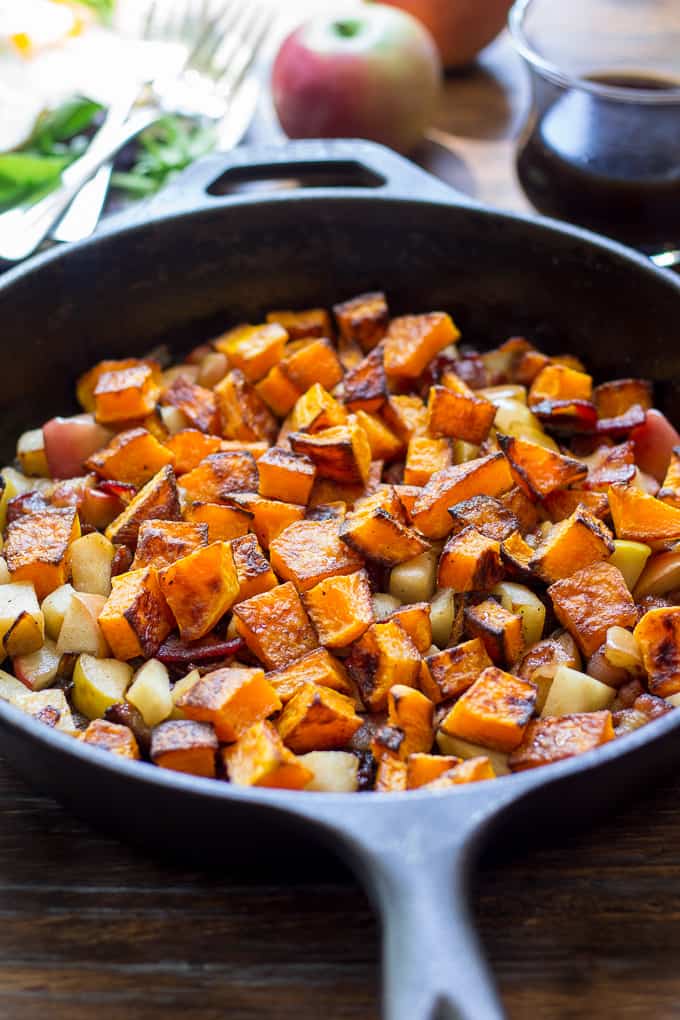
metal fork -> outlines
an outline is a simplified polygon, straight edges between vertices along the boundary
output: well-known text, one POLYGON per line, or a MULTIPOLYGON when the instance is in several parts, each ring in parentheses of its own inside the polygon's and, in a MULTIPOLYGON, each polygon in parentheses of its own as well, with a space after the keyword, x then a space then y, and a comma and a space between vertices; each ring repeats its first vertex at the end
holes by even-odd
POLYGON ((192 0, 184 0, 184 4, 175 6, 169 16, 161 14, 157 0, 149 5, 144 34, 149 39, 165 25, 164 39, 177 41, 193 25, 192 42, 179 72, 157 74, 144 88, 134 110, 121 124, 120 109, 112 109, 84 155, 63 172, 61 186, 33 205, 22 206, 0 215, 0 258, 15 262, 31 254, 59 221, 84 184, 126 144, 162 116, 169 113, 202 118, 215 122, 228 121, 230 108, 243 115, 243 104, 238 102, 247 86, 252 90, 249 74, 271 24, 271 13, 259 3, 230 0, 214 15, 210 0, 204 0, 198 18, 191 12, 192 0))

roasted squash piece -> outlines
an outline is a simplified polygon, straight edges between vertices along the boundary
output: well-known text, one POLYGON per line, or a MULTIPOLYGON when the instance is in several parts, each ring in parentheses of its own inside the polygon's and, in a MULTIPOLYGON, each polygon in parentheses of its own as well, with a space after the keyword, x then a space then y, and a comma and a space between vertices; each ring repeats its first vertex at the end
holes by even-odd
POLYGON ((285 374, 279 364, 273 366, 265 376, 256 384, 255 388, 258 395, 271 410, 279 417, 283 417, 289 413, 301 395, 301 391, 285 374))
POLYGON ((630 378, 611 380, 595 387, 593 391, 592 398, 600 418, 608 419, 620 417, 636 404, 644 410, 650 409, 653 405, 651 384, 646 380, 630 378))
POLYGON ((93 392, 95 417, 98 422, 104 424, 123 422, 143 418, 151 413, 154 409, 160 393, 153 368, 147 363, 140 362, 132 367, 107 371, 100 375, 93 392))
POLYGON ((182 475, 194 469, 209 455, 219 452, 223 442, 219 436, 207 435, 194 428, 187 428, 180 431, 164 440, 164 445, 171 454, 176 475, 182 475))
POLYGON ((219 742, 233 742, 243 735, 252 725, 269 717, 281 709, 281 701, 266 679, 263 670, 236 666, 215 670, 202 676, 177 700, 176 704, 186 718, 212 723, 219 742))
POLYGON ((312 308, 301 310, 272 310, 266 314, 266 322, 271 323, 277 323, 285 329, 291 341, 311 337, 329 337, 333 336, 330 316, 327 310, 323 308, 312 308))
POLYGON ((270 559, 272 567, 279 577, 293 582, 299 591, 306 591, 328 577, 353 573, 363 566, 363 559, 341 539, 337 522, 333 520, 321 522, 302 520, 288 526, 270 545, 270 559))
POLYGON ((521 526, 518 517, 499 500, 485 495, 480 495, 463 501, 449 508, 454 530, 457 533, 469 526, 473 526, 477 531, 488 538, 501 542, 515 532, 520 531, 521 526))
POLYGON ((286 582, 269 591, 261 593, 237 604, 234 608, 234 615, 238 632, 252 653, 270 670, 285 666, 317 647, 317 639, 294 585, 286 582))
POLYGON ((449 538, 443 550, 438 566, 438 587, 450 588, 455 592, 464 592, 491 588, 503 577, 504 571, 501 555, 501 546, 498 540, 487 537, 471 525, 449 538))
POLYGON ((122 512, 106 527, 105 536, 115 544, 122 544, 134 548, 141 523, 149 519, 172 520, 181 520, 181 515, 176 480, 172 467, 168 465, 158 472, 136 495, 122 512))
POLYGON ((605 493, 596 492, 579 489, 555 490, 543 499, 542 504, 553 523, 559 523, 572 515, 581 505, 587 509, 589 513, 602 520, 609 518, 609 502, 605 493))
POLYGON ((521 615, 512 613, 491 598, 483 602, 465 609, 465 627, 470 636, 480 638, 493 662, 497 664, 504 663, 512 665, 522 653, 524 646, 521 615))
POLYGON ((100 718, 91 721, 82 735, 82 741, 125 758, 136 760, 140 759, 140 753, 136 738, 129 727, 116 724, 100 718))
POLYGON ((505 509, 513 513, 518 519, 522 535, 533 531, 538 527, 539 521, 538 509, 534 503, 519 486, 513 486, 510 490, 498 496, 499 501, 505 509))
POLYGON ((99 617, 99 625, 116 659, 127 660, 139 657, 151 658, 155 655, 162 642, 173 628, 174 620, 161 590, 156 570, 152 567, 144 567, 111 578, 112 590, 99 617))
POLYGON ((269 722, 263 721, 255 724, 246 731, 235 744, 222 750, 222 756, 229 781, 236 785, 291 789, 304 789, 313 777, 313 772, 290 751, 285 746, 275 728, 269 722))
POLYGON ((153 762, 158 766, 176 771, 212 778, 215 776, 215 760, 218 743, 213 727, 209 724, 186 720, 169 720, 154 728, 152 734, 150 755, 153 762))
POLYGON ((356 413, 356 422, 365 430, 371 452, 372 459, 387 462, 393 461, 401 456, 403 452, 403 445, 401 441, 385 424, 379 417, 359 409, 356 413))
POLYGON ((329 688, 306 683, 285 706, 277 725, 279 735, 289 749, 299 754, 314 750, 336 750, 346 747, 354 733, 362 726, 363 720, 356 714, 354 701, 329 688))
POLYGON ((85 462, 85 467, 95 472, 101 477, 134 485, 140 487, 166 465, 174 463, 174 456, 168 448, 162 444, 144 427, 120 432, 107 446, 90 456, 85 462))
POLYGON ((585 490, 604 493, 606 494, 610 485, 619 483, 626 484, 633 481, 636 475, 634 444, 629 441, 613 446, 601 446, 590 456, 585 459, 588 465, 588 476, 582 484, 585 490))
POLYGON ((532 645, 523 656, 515 668, 516 675, 533 682, 537 687, 536 712, 541 713, 558 667, 564 665, 571 669, 579 671, 581 667, 581 659, 575 641, 567 631, 558 631, 532 645))
POLYGON ((403 522, 403 508, 393 488, 389 487, 370 496, 357 500, 352 511, 347 513, 340 527, 340 536, 352 549, 385 565, 391 566, 411 559, 429 549, 429 543, 412 528, 403 522))
POLYGON ((379 760, 376 776, 374 790, 379 793, 402 792, 407 789, 408 775, 408 768, 406 762, 386 754, 379 760))
POLYGON ((471 782, 486 781, 497 777, 489 757, 481 756, 463 761, 425 786, 426 790, 442 790, 454 786, 471 782))
POLYGON ((419 788, 433 781, 457 765, 461 763, 462 759, 450 755, 421 753, 410 754, 407 760, 407 789, 414 789, 419 788))
POLYGON ((385 335, 384 360, 385 370, 388 376, 411 379, 416 379, 423 371, 427 365, 443 348, 459 339, 460 333, 448 314, 440 312, 432 312, 424 315, 408 315, 392 319, 385 335))
POLYGON ((229 541, 246 535, 254 518, 253 513, 246 508, 232 505, 228 506, 220 503, 196 501, 191 501, 184 507, 184 515, 187 521, 199 525, 204 524, 208 528, 208 542, 229 541))
POLYGON ((288 436, 292 449, 297 453, 307 455, 316 466, 318 477, 345 483, 366 483, 371 465, 371 451, 365 431, 355 422, 345 425, 328 428, 311 435, 300 432, 293 432, 288 436))
POLYGON ((259 325, 242 325, 236 327, 214 341, 215 348, 226 355, 231 366, 242 371, 246 379, 252 383, 258 381, 275 365, 280 361, 289 336, 287 331, 280 323, 270 322, 259 325))
POLYGON ((408 605, 404 605, 393 611, 389 618, 399 623, 409 636, 421 655, 425 654, 432 645, 432 635, 431 604, 427 602, 419 602, 408 605))
POLYGON ((411 754, 429 752, 434 742, 434 707, 429 698, 419 691, 409 686, 395 684, 388 692, 388 726, 400 729, 404 736, 399 748, 399 757, 406 761, 411 754))
POLYGON ((552 583, 594 563, 608 558, 614 551, 613 537, 606 525, 583 506, 579 506, 570 517, 554 526, 536 549, 529 566, 544 582, 552 583))
POLYGON ((384 353, 382 346, 378 346, 374 349, 354 367, 345 374, 343 382, 343 400, 346 407, 351 411, 363 410, 370 413, 375 413, 381 409, 387 400, 388 394, 387 380, 383 365, 384 353))
POLYGON ((390 428, 406 445, 413 436, 422 436, 427 434, 427 426, 428 416, 427 407, 419 396, 409 394, 399 395, 391 395, 381 412, 384 419, 390 428))
POLYGON ((519 532, 514 532, 501 543, 501 556, 509 576, 517 579, 532 580, 532 575, 530 564, 535 552, 534 547, 528 544, 519 532))
POLYGON ((397 621, 389 620, 373 624, 353 646, 346 662, 350 676, 357 685, 363 701, 372 712, 386 708, 389 689, 396 683, 408 686, 416 686, 420 669, 421 658, 414 643, 397 621))
POLYGON ((314 433, 337 426, 346 424, 348 416, 345 407, 338 401, 319 383, 315 383, 300 396, 297 400, 291 414, 291 422, 292 430, 314 433))
POLYGON ((342 662, 324 648, 317 648, 298 659, 287 666, 267 673, 266 678, 284 705, 297 694, 305 683, 330 688, 352 699, 356 698, 356 693, 348 677, 342 662))
POLYGON ((424 661, 425 668, 420 675, 420 687, 433 703, 438 704, 458 696, 468 689, 484 669, 493 665, 482 641, 478 638, 472 638, 453 647, 442 650, 426 657, 424 661))
POLYGON ((331 390, 343 377, 344 371, 333 345, 327 338, 315 338, 296 341, 287 346, 280 364, 282 371, 303 393, 315 384, 320 384, 325 390, 331 390))
POLYGON ((596 748, 614 738, 614 733, 611 711, 602 711, 579 713, 530 721, 521 744, 510 755, 509 764, 512 771, 521 771, 560 761, 596 748))
POLYGON ((644 543, 677 541, 680 537, 680 509, 646 493, 634 486, 614 485, 609 488, 608 499, 615 531, 617 538, 636 541, 644 543))
POLYGON ((607 562, 592 564, 551 585, 548 590, 557 618, 573 637, 584 655, 591 656, 605 640, 607 631, 612 626, 632 627, 636 624, 638 615, 634 602, 620 570, 607 562))
POLYGON ((229 501, 230 505, 236 507, 241 506, 252 514, 251 530, 255 533, 260 544, 264 549, 269 550, 271 543, 290 525, 304 519, 306 507, 277 500, 269 500, 249 493, 232 496, 229 501))
POLYGON ((488 667, 459 699, 440 725, 445 733, 485 746, 503 751, 511 751, 520 745, 534 710, 536 698, 536 688, 534 684, 494 667, 488 667))
POLYGON ((153 378, 156 383, 160 382, 161 375, 159 363, 152 359, 146 359, 129 358, 114 360, 102 360, 78 378, 76 386, 76 394, 78 401, 86 412, 93 412, 95 408, 95 401, 94 392, 101 377, 106 373, 116 371, 122 371, 146 365, 151 369, 153 378))
POLYGON ((230 545, 226 542, 215 542, 202 548, 198 548, 161 571, 159 577, 162 592, 177 622, 182 640, 187 641, 197 640, 207 634, 234 603, 239 593, 239 583, 230 545))
POLYGON ((587 469, 583 463, 523 439, 498 434, 498 441, 509 463, 512 475, 516 483, 532 498, 543 498, 552 492, 582 480, 586 477, 587 469))
POLYGON ((680 508, 680 445, 672 450, 668 467, 661 488, 657 494, 657 498, 677 508, 680 508))
POLYGON ((645 613, 635 627, 634 636, 640 649, 651 693, 663 698, 680 693, 680 607, 670 606, 653 609, 645 613))
POLYGON ((321 644, 331 648, 342 648, 357 640, 374 621, 370 584, 366 573, 363 569, 340 576, 329 576, 304 592, 303 602, 314 626, 321 644))
POLYGON ((332 306, 341 336, 347 341, 357 342, 365 352, 375 347, 383 338, 388 326, 389 316, 386 298, 384 292, 368 292, 332 306))
POLYGON ((256 536, 252 534, 246 534, 241 537, 235 538, 231 543, 231 547, 239 585, 237 602, 243 601, 256 595, 273 588, 279 583, 269 562, 263 554, 256 536))
POLYGON ((40 601, 57 588, 66 583, 70 573, 70 543, 80 536, 80 520, 74 508, 48 508, 16 518, 7 527, 3 554, 13 582, 32 582, 40 601))
POLYGON ((449 507, 478 495, 498 496, 512 487, 513 482, 508 463, 504 455, 498 452, 447 468, 434 474, 414 504, 411 516, 413 525, 425 536, 431 538, 442 538, 452 530, 453 524, 448 511, 449 507))
POLYGON ((433 385, 430 389, 428 399, 428 432, 435 437, 446 437, 459 439, 477 445, 483 442, 487 437, 496 413, 496 407, 485 398, 476 396, 472 390, 453 373, 447 373, 443 378, 444 385, 433 385))
POLYGON ((579 400, 590 401, 593 394, 592 377, 587 374, 553 362, 542 370, 535 378, 530 388, 528 398, 529 406, 533 406, 543 401, 572 400, 579 400))
POLYGON ((264 440, 272 444, 276 438, 277 428, 276 420, 267 406, 239 369, 232 369, 214 388, 221 417, 222 434, 225 438, 250 441, 264 440))
POLYGON ((219 430, 220 422, 216 397, 212 390, 200 386, 179 375, 163 392, 161 396, 161 403, 175 407, 180 410, 191 426, 204 433, 214 434, 219 430))
POLYGON ((258 467, 252 455, 244 451, 211 453, 194 469, 181 476, 180 485, 189 500, 205 502, 219 502, 231 494, 237 492, 256 492, 259 484, 258 467))
POLYGON ((208 525, 186 522, 176 522, 157 520, 150 520, 142 523, 139 530, 135 556, 131 565, 132 570, 150 566, 160 569, 187 555, 200 546, 205 546, 208 542, 208 525))
POLYGON ((451 466, 452 462, 452 454, 450 442, 445 438, 434 438, 426 436, 414 436, 409 440, 403 478, 405 485, 418 486, 425 485, 435 473, 451 466))
POLYGON ((307 504, 316 474, 316 468, 309 458, 273 446, 258 460, 259 484, 259 492, 264 498, 275 499, 300 505, 307 504))

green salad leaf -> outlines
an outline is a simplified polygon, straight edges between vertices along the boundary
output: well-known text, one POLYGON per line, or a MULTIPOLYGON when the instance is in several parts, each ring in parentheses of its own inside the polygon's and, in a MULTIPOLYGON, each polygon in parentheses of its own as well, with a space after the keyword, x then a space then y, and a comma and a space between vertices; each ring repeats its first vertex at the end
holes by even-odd
POLYGON ((109 21, 115 11, 115 0, 79 0, 80 3, 94 10, 101 19, 105 21, 109 21))
POLYGON ((129 170, 115 172, 112 176, 111 186, 121 190, 133 197, 140 197, 155 193, 174 175, 214 148, 216 143, 215 127, 176 116, 166 116, 150 127, 140 136, 135 160, 129 170))

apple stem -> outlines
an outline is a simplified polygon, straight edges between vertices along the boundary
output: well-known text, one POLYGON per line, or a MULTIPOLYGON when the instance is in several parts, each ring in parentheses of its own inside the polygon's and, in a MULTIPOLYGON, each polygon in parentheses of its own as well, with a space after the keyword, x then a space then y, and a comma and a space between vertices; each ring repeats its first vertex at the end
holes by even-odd
POLYGON ((346 19, 333 22, 333 30, 340 36, 344 38, 350 38, 354 37, 360 33, 362 26, 359 19, 346 19))

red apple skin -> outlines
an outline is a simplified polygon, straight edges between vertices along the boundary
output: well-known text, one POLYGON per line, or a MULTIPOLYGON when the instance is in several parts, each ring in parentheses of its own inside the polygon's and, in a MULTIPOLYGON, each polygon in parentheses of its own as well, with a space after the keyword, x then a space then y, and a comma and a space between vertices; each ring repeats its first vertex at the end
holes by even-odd
POLYGON ((438 47, 444 67, 448 69, 463 67, 469 64, 475 57, 504 27, 513 0, 383 0, 388 4, 408 12, 420 20, 430 32, 438 47))
POLYGON ((431 118, 441 84, 441 67, 435 44, 422 25, 408 14, 381 4, 371 4, 360 8, 354 6, 341 16, 317 15, 289 35, 279 50, 272 72, 272 96, 281 125, 287 135, 294 138, 341 137, 368 138, 401 151, 409 151, 420 139, 431 118), (344 35, 339 26, 356 25, 354 35, 344 35))
POLYGON ((43 427, 43 437, 48 468, 52 478, 58 479, 71 478, 82 474, 84 461, 92 454, 107 444, 112 436, 111 431, 96 423, 91 414, 81 414, 68 418, 56 417, 48 421, 43 427))
POLYGON ((645 422, 631 431, 630 437, 634 444, 636 465, 644 472, 654 477, 658 482, 662 483, 670 462, 671 454, 674 447, 680 445, 680 435, 663 414, 655 409, 651 409, 646 412, 645 422))

